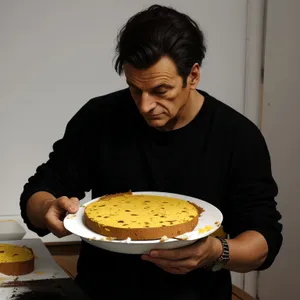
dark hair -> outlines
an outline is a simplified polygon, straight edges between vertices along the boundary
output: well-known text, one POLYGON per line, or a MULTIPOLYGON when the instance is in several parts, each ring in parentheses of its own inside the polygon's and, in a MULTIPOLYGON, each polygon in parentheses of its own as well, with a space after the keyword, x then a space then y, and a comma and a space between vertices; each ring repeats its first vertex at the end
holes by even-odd
POLYGON ((184 85, 186 85, 186 79, 190 72, 193 65, 197 63, 201 66, 203 60, 205 56, 206 48, 203 34, 195 21, 185 14, 177 12, 174 8, 157 5, 152 5, 147 9, 140 12, 131 17, 121 29, 118 35, 116 48, 117 58, 115 62, 115 69, 120 76, 122 74, 124 64, 127 63, 138 69, 144 69, 148 68, 157 62, 161 57, 166 56, 172 59, 176 65, 178 73, 183 79, 184 85))

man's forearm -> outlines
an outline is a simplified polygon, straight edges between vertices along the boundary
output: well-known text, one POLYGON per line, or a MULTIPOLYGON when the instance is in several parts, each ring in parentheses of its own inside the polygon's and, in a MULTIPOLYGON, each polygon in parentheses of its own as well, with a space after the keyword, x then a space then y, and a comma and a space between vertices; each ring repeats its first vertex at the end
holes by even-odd
POLYGON ((232 239, 227 240, 229 245, 230 253, 230 260, 225 268, 236 272, 245 273, 253 270, 257 268, 262 265, 266 258, 268 253, 268 246, 266 241, 264 237, 259 232, 253 231, 247 231, 232 239))
POLYGON ((51 194, 47 192, 42 191, 34 194, 30 197, 27 203, 26 210, 27 212, 27 216, 32 225, 38 228, 42 229, 46 228, 44 220, 45 215, 49 208, 51 204, 55 199, 55 197, 51 194))

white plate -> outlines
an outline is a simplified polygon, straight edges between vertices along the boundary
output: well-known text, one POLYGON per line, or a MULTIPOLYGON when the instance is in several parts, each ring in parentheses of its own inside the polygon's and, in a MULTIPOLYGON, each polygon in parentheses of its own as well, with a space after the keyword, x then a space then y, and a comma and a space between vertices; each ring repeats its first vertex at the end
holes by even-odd
POLYGON ((194 230, 177 237, 182 239, 177 239, 171 238, 163 240, 133 241, 129 239, 125 240, 107 240, 107 237, 96 233, 89 229, 84 223, 84 210, 85 206, 93 202, 97 201, 99 197, 88 202, 81 206, 76 214, 68 214, 64 220, 64 225, 67 230, 80 237, 85 241, 90 244, 103 249, 119 253, 134 254, 143 254, 148 252, 153 249, 172 249, 186 246, 215 232, 221 225, 223 218, 221 211, 209 203, 202 200, 184 195, 170 193, 154 192, 133 192, 133 194, 168 196, 192 202, 204 209, 199 218, 198 224, 194 230))

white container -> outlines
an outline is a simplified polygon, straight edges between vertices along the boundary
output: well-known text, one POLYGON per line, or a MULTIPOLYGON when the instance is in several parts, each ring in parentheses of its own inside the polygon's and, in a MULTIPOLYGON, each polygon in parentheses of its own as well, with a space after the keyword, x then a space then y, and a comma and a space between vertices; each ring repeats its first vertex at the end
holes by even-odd
POLYGON ((0 241, 17 240, 22 240, 26 233, 25 229, 17 222, 13 220, 1 220, 0 223, 0 241))

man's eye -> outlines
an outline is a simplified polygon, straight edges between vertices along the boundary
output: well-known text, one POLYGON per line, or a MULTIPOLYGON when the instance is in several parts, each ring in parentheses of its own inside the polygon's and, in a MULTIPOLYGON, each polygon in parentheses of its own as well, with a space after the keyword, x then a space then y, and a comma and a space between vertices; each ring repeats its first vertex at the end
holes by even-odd
POLYGON ((166 94, 167 91, 155 91, 154 93, 158 95, 161 95, 166 94))

